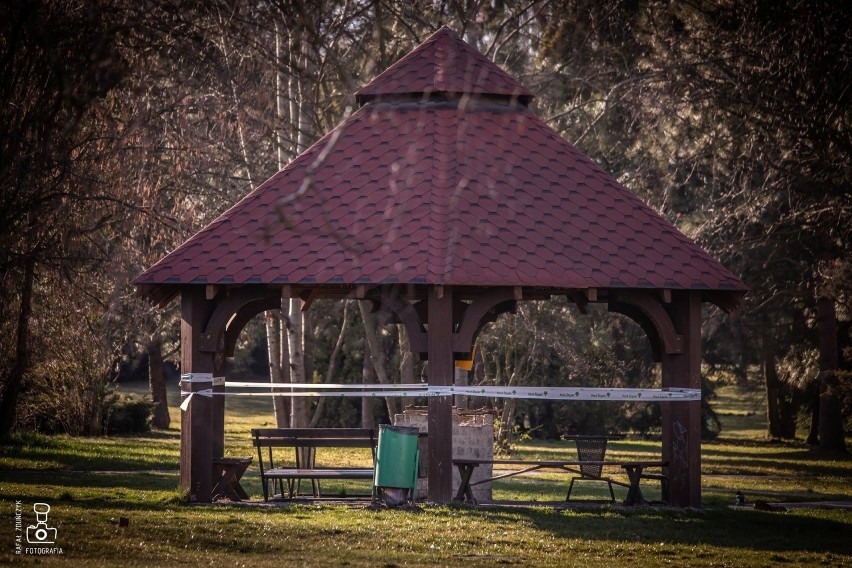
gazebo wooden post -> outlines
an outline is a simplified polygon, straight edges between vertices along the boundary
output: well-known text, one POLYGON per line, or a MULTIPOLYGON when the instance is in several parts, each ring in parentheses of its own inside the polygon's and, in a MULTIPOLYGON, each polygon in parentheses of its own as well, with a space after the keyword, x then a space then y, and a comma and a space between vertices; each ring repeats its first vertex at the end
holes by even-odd
MULTIPOLYGON (((663 459, 668 461, 670 478, 668 504, 679 507, 701 507, 701 501, 701 401, 696 401, 662 403, 662 446, 663 459)), ((679 354, 662 354, 662 387, 692 388, 701 389, 700 363, 701 359, 701 294, 696 291, 672 291, 672 300, 667 309, 678 334, 683 337, 683 352, 679 354)))
MULTIPOLYGON (((212 447, 211 449, 212 457, 224 457, 224 451, 225 400, 225 396, 213 396, 211 400, 211 439, 212 447)), ((225 391, 225 358, 223 353, 216 353, 214 356, 214 369, 213 373, 214 381, 212 388, 214 393, 221 393, 225 391)))
MULTIPOLYGON (((207 502, 211 500, 212 481, 213 433, 213 404, 211 397, 193 396, 188 409, 181 414, 180 477, 180 487, 188 493, 190 501, 207 502)), ((181 291, 181 374, 207 374, 211 377, 210 381, 200 381, 196 378, 189 382, 182 381, 181 387, 183 392, 196 392, 212 388, 212 376, 214 372, 214 353, 200 351, 200 341, 201 335, 213 310, 213 302, 206 300, 204 286, 184 286, 181 291)))
MULTIPOLYGON (((435 503, 446 503, 452 500, 452 396, 429 397, 428 428, 428 500, 435 503)), ((453 291, 451 287, 433 286, 428 291, 428 385, 433 386, 445 386, 452 385, 454 374, 452 339, 453 335, 453 291)))

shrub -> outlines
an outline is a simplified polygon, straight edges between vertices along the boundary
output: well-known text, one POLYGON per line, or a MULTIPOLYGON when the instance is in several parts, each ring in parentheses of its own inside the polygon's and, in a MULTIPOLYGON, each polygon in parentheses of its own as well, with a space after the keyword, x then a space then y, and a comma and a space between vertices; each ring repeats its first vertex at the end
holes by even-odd
POLYGON ((132 394, 127 394, 112 392, 104 398, 102 410, 104 434, 109 435, 143 433, 149 431, 154 406, 149 397, 132 394))

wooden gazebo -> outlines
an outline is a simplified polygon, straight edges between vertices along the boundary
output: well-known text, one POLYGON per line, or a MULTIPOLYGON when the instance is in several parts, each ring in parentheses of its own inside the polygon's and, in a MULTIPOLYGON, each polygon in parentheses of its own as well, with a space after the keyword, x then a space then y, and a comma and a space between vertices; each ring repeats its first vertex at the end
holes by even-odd
MULTIPOLYGON (((700 315, 702 302, 710 301, 728 311, 737 305, 746 289, 741 281, 540 120, 528 107, 533 94, 445 27, 357 92, 359 109, 291 163, 135 280, 140 293, 161 304, 181 297, 181 370, 205 378, 184 382, 184 390, 225 389, 208 377, 219 377, 244 325, 257 314, 281 307, 282 299, 302 298, 305 310, 318 298, 367 298, 405 324, 413 351, 428 359, 429 385, 450 385, 454 379, 454 360, 467 359, 481 327, 519 302, 563 295, 582 308, 594 301, 635 320, 646 333, 661 366, 663 387, 700 388, 700 315)), ((181 484, 198 502, 211 499, 211 459, 224 453, 224 397, 195 397, 183 415, 181 427, 181 484)), ((700 506, 700 401, 663 403, 663 458, 670 462, 669 503, 678 506, 700 506)), ((433 397, 429 403, 428 496, 432 502, 448 502, 452 496, 451 397, 433 397)))

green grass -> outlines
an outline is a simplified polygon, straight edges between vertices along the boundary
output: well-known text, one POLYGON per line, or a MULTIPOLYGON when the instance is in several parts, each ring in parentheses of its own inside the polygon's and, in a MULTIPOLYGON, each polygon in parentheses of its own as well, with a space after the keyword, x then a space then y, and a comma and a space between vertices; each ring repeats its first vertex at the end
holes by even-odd
POLYGON ((722 425, 721 438, 727 440, 751 440, 765 438, 767 430, 765 392, 758 390, 751 390, 733 385, 719 386, 716 391, 718 398, 713 406, 722 425))
MULTIPOLYGON (((173 429, 141 436, 102 438, 73 438, 65 436, 17 435, 0 446, 0 563, 72 564, 76 566, 185 566, 189 565, 242 566, 600 566, 689 566, 852 565, 852 511, 806 508, 775 512, 731 507, 735 490, 743 490, 749 498, 778 502, 852 500, 852 462, 847 458, 820 456, 802 444, 768 442, 759 424, 759 414, 738 413, 747 402, 731 390, 722 397, 724 422, 734 417, 743 430, 727 429, 719 441, 702 445, 703 497, 705 507, 697 512, 648 507, 629 509, 604 505, 562 510, 532 506, 484 508, 424 505, 412 510, 370 510, 363 502, 352 505, 182 505, 178 489, 179 412, 173 404, 173 429), (22 502, 24 526, 33 522, 32 503, 42 501, 51 504, 50 525, 56 527, 64 556, 15 556, 13 512, 17 500, 22 502), (128 527, 118 526, 121 517, 129 519, 128 527)), ((247 430, 272 422, 269 399, 238 399, 226 408, 226 454, 253 455, 247 430)), ((494 499, 541 502, 564 500, 568 477, 562 473, 517 476, 495 483, 494 499)), ((514 458, 574 459, 573 443, 525 441, 516 448, 514 458)), ((654 458, 660 456, 660 441, 627 439, 609 444, 608 456, 614 459, 654 458)), ((578 499, 602 499, 608 492, 604 484, 584 483, 574 489, 578 499)), ((261 492, 255 463, 243 479, 247 491, 256 498, 261 492)), ((332 452, 324 458, 341 464, 363 461, 361 454, 332 452)), ((654 499, 659 490, 649 483, 645 495, 654 499)), ((347 491, 359 491, 369 486, 346 483, 347 491)))

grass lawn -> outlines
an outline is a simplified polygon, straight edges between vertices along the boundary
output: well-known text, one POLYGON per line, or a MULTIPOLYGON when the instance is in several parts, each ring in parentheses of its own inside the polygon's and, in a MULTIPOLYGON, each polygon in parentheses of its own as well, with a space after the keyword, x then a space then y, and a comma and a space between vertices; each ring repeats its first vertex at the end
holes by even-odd
MULTIPOLYGON (((606 505, 559 510, 543 506, 482 508, 423 505, 413 510, 371 510, 362 502, 352 505, 182 505, 178 489, 178 428, 141 436, 105 438, 72 438, 65 436, 19 435, 0 444, 0 563, 90 566, 496 566, 697 566, 852 565, 852 509, 794 508, 794 502, 852 500, 852 461, 848 458, 821 456, 800 443, 772 443, 763 436, 760 410, 750 411, 744 394, 725 388, 721 394, 723 438, 702 446, 703 510, 684 511, 650 507, 625 508, 606 505), (15 555, 15 535, 21 534, 26 547, 26 527, 34 523, 34 502, 50 503, 49 526, 57 528, 56 546, 62 548, 63 555, 15 555), (743 490, 749 498, 789 504, 786 512, 769 512, 731 507, 735 490, 743 490), (22 533, 16 533, 15 518, 16 500, 22 509, 22 533), (119 518, 128 518, 128 526, 119 526, 119 518)), ((238 399, 228 403, 226 422, 226 454, 253 455, 247 430, 272 422, 269 399, 238 399)), ((494 499, 544 502, 564 499, 568 477, 557 473, 515 477, 495 483, 494 499)), ((518 445, 517 457, 574 458, 573 443, 530 441, 518 445)), ((612 443, 607 454, 614 459, 660 456, 659 441, 629 439, 612 443)), ((604 498, 606 485, 586 483, 574 489, 580 498, 604 498)), ((244 486, 253 497, 262 495, 255 463, 244 476, 244 486)), ((334 454, 333 459, 352 463, 365 459, 361 454, 334 454)), ((177 406, 173 407, 173 424, 179 424, 177 406)), ((653 498, 655 489, 650 483, 646 493, 653 498)), ((353 492, 364 488, 350 482, 353 492)))

